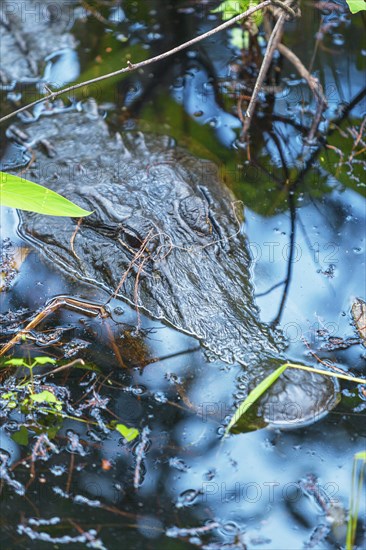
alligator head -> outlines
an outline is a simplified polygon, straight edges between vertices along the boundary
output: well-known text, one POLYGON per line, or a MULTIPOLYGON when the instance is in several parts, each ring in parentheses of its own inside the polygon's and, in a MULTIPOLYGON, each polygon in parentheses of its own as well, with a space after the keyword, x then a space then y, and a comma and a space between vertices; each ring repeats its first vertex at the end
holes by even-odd
MULTIPOLYGON (((123 297, 155 318, 162 319, 175 327, 196 337, 213 353, 226 361, 236 360, 247 367, 248 381, 268 374, 268 359, 280 356, 279 337, 274 338, 268 327, 259 321, 259 313, 254 303, 250 274, 250 260, 241 227, 243 209, 220 179, 217 168, 213 163, 193 157, 165 136, 145 136, 138 134, 116 135, 111 139, 106 123, 97 114, 70 112, 41 119, 36 123, 21 127, 27 134, 27 146, 35 152, 36 159, 26 177, 49 187, 94 213, 77 225, 75 220, 68 218, 50 218, 46 223, 43 216, 22 211, 20 232, 39 246, 47 257, 69 273, 123 297), (44 152, 45 139, 52 143, 52 154, 44 152)), ((334 385, 323 377, 303 373, 295 376, 289 374, 284 392, 291 395, 291 386, 300 400, 298 387, 302 385, 306 400, 323 410, 334 397, 334 385)))

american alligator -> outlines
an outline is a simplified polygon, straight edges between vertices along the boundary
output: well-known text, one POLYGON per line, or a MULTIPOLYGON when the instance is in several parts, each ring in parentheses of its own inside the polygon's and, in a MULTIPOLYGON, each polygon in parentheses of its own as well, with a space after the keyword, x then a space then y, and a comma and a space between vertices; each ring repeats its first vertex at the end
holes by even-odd
MULTIPOLYGON (((107 124, 90 105, 81 112, 70 112, 41 118, 36 122, 11 128, 13 135, 20 135, 33 156, 26 177, 57 191, 84 208, 95 212, 78 226, 74 219, 58 217, 48 218, 30 212, 20 212, 20 233, 42 250, 45 257, 68 273, 119 295, 152 316, 198 338, 206 348, 225 361, 237 361, 245 366, 246 382, 258 381, 278 365, 281 347, 279 335, 275 335, 259 320, 259 313, 254 303, 250 274, 250 259, 240 227, 242 209, 219 177, 217 168, 212 162, 195 158, 165 136, 125 133, 111 136, 107 124)), ((283 423, 286 408, 291 401, 297 403, 298 421, 307 421, 333 407, 337 400, 335 384, 329 378, 292 370, 274 387, 271 404, 272 422, 283 423)))

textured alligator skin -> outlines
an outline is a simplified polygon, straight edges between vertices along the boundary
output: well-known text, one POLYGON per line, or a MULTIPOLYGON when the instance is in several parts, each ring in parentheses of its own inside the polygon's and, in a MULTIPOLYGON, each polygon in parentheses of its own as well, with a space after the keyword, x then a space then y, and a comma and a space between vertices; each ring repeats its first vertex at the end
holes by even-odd
MULTIPOLYGON (((177 328, 198 338, 206 348, 225 361, 237 361, 245 366, 245 379, 249 389, 252 380, 258 381, 279 364, 282 345, 279 334, 274 336, 265 324, 260 322, 259 313, 254 303, 250 274, 250 260, 240 226, 242 208, 219 177, 217 167, 211 162, 195 158, 164 136, 133 134, 111 136, 106 123, 90 103, 82 112, 69 112, 41 118, 32 124, 18 126, 27 147, 36 158, 25 176, 47 186, 94 213, 83 220, 75 233, 77 220, 68 218, 49 218, 21 211, 20 233, 41 248, 45 256, 68 273, 116 293, 155 318, 162 319, 177 328)), ((286 405, 296 400, 296 420, 300 422, 310 421, 336 404, 336 391, 333 381, 326 377, 291 371, 273 388, 270 417, 273 423, 285 424, 286 405)))

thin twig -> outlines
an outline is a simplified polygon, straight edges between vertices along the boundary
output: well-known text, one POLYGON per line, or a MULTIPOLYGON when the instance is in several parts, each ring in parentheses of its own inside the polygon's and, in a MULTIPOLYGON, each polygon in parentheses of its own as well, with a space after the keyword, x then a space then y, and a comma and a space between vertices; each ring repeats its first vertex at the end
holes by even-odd
POLYGON ((104 307, 100 305, 87 302, 80 300, 67 297, 62 297, 60 296, 50 301, 43 310, 38 313, 26 326, 13 336, 13 338, 0 349, 0 358, 4 355, 15 345, 32 330, 37 326, 49 315, 62 307, 67 307, 77 311, 82 311, 88 314, 97 316, 106 317, 107 313, 104 307))
POLYGON ((282 13, 279 17, 274 27, 268 42, 266 50, 260 70, 256 81, 249 105, 246 112, 246 116, 242 131, 242 139, 245 140, 251 124, 251 120, 257 103, 259 93, 269 69, 275 51, 281 38, 283 28, 286 18, 285 14, 282 13))
POLYGON ((311 74, 306 68, 301 61, 291 50, 281 43, 282 44, 278 44, 277 48, 282 55, 287 58, 290 62, 296 69, 302 78, 305 79, 314 95, 318 98, 319 102, 322 102, 325 106, 327 103, 326 98, 325 98, 322 86, 317 78, 311 75, 311 74))
POLYGON ((321 119, 322 114, 327 105, 327 101, 324 94, 323 89, 319 81, 316 77, 312 76, 297 56, 288 48, 282 44, 278 44, 278 51, 291 62, 294 66, 302 78, 306 80, 311 91, 315 97, 317 102, 317 109, 309 132, 308 139, 310 142, 313 140, 321 119))
POLYGON ((75 365, 79 364, 83 366, 85 365, 85 361, 80 358, 78 358, 64 365, 58 367, 44 374, 42 374, 42 378, 43 377, 53 374, 52 375, 60 372, 70 368, 75 365))
POLYGON ((303 370, 306 371, 337 378, 361 384, 366 384, 366 379, 355 377, 351 375, 345 375, 347 374, 342 375, 334 372, 330 372, 323 369, 318 369, 301 365, 290 363, 286 363, 286 367, 303 370))
POLYGON ((254 7, 253 6, 244 12, 236 16, 215 28, 184 43, 168 51, 151 58, 135 64, 127 60, 127 67, 112 72, 81 83, 75 84, 60 90, 53 92, 26 105, 1 118, 0 123, 4 122, 18 114, 39 104, 47 100, 52 101, 61 95, 72 92, 83 87, 129 72, 134 71, 151 64, 162 60, 205 39, 210 37, 215 34, 230 27, 236 23, 250 16, 256 12, 272 4, 272 0, 265 0, 254 7))

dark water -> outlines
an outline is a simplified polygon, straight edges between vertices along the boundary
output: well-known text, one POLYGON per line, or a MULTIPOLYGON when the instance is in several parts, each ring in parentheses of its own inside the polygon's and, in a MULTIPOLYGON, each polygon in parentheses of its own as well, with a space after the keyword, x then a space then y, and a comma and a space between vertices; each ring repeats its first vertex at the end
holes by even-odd
MULTIPOLYGON (((39 345, 29 342, 16 347, 15 356, 41 355, 81 357, 99 367, 100 373, 72 370, 46 380, 70 390, 70 403, 90 402, 84 417, 99 422, 94 408, 105 423, 114 418, 140 430, 140 438, 126 445, 119 433, 66 418, 53 441, 56 447, 30 457, 37 434, 31 434, 29 446, 19 445, 11 437, 27 419, 16 411, 10 419, 4 415, 0 447, 10 455, 10 477, 4 476, 1 500, 2 548, 55 548, 65 544, 72 548, 220 548, 301 549, 308 543, 318 549, 344 548, 347 509, 349 505, 353 454, 365 449, 365 398, 355 384, 342 383, 342 402, 323 419, 306 428, 290 431, 259 430, 221 439, 223 423, 241 398, 240 366, 208 361, 195 340, 143 316, 141 334, 136 336, 137 313, 124 303, 113 301, 113 320, 94 319, 68 310, 59 310, 33 334, 39 345), (42 340, 57 326, 65 329, 53 346, 42 347, 42 340), (110 398, 104 406, 98 399, 110 398)), ((365 348, 359 344, 344 350, 326 349, 330 336, 356 337, 349 310, 355 297, 365 298, 365 176, 363 163, 346 163, 356 135, 365 114, 365 99, 358 97, 364 85, 365 50, 362 46, 364 28, 362 17, 330 15, 305 6, 302 20, 288 26, 286 41, 309 67, 320 24, 330 25, 317 47, 314 66, 330 103, 320 131, 324 136, 332 119, 338 119, 327 142, 344 153, 344 163, 340 165, 339 153, 328 147, 317 151, 303 145, 314 104, 306 88, 285 62, 278 80, 279 90, 274 98, 269 97, 253 124, 250 156, 237 142, 241 127, 236 108, 239 83, 235 78, 239 52, 229 45, 229 33, 224 33, 145 71, 93 91, 113 128, 150 130, 170 134, 197 155, 213 158, 221 167, 223 175, 245 205, 245 229, 253 258, 253 279, 263 322, 279 322, 289 342, 288 355, 293 360, 319 366, 309 350, 358 376, 365 376, 365 348), (342 106, 356 98, 348 118, 342 119, 342 106), (291 194, 282 185, 287 180, 291 194)), ((80 80, 118 67, 130 47, 133 59, 158 53, 218 24, 206 4, 155 2, 126 3, 113 11, 117 26, 107 25, 96 15, 78 19, 73 27, 79 43, 80 80)), ((53 296, 64 294, 102 302, 106 297, 99 290, 67 280, 32 251, 25 258, 9 292, 2 295, 2 312, 24 308, 34 312, 53 296)), ((21 245, 16 233, 16 215, 3 208, 1 236, 21 245)), ((365 548, 365 497, 360 504, 358 548, 365 548)), ((99 14, 107 18, 110 10, 101 5, 99 14)), ((69 59, 73 72, 78 63, 69 59)))

